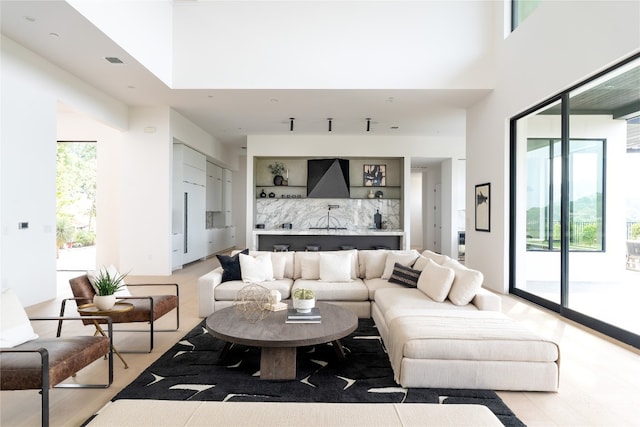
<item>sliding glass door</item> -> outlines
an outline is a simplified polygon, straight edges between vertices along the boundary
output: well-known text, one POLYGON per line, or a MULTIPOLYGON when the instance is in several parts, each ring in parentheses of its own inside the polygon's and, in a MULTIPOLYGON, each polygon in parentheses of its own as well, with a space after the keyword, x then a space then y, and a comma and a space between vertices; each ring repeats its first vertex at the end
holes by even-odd
POLYGON ((640 190, 636 189, 640 167, 640 61, 637 57, 616 68, 555 97, 511 120, 511 271, 510 288, 512 292, 579 322, 640 348, 640 315, 635 306, 640 294, 640 271, 635 271, 626 261, 627 241, 635 241, 632 231, 636 220, 640 223, 640 190))

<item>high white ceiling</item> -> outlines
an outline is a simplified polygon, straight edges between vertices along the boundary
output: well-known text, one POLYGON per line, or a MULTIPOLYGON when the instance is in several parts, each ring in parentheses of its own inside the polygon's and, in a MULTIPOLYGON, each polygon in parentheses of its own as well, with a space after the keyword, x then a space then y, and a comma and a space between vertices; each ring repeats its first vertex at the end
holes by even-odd
MULTIPOLYGON (((366 88, 342 86, 319 88, 237 87, 200 87, 193 89, 177 89, 168 86, 110 38, 64 1, 4 1, 0 2, 2 33, 8 37, 116 99, 131 106, 168 105, 226 144, 238 147, 246 144, 246 135, 282 134, 289 131, 289 118, 295 117, 295 132, 303 134, 320 134, 328 132, 328 118, 332 118, 332 131, 336 134, 366 134, 366 118, 371 118, 371 134, 380 135, 465 136, 465 109, 475 103, 491 90, 486 87, 467 87, 463 84, 444 88, 429 84, 409 85, 399 75, 397 84, 384 83, 389 87, 366 88), (125 64, 110 64, 104 57, 118 57, 125 64)), ((358 35, 358 21, 356 16, 353 22, 353 35, 358 35)), ((451 69, 451 76, 462 71, 451 69)), ((333 69, 341 64, 326 64, 333 69)), ((365 7, 368 2, 354 2, 365 7)), ((437 63, 437 58, 430 58, 431 63, 437 63)), ((405 43, 416 42, 408 38, 405 43)), ((466 73, 473 75, 467 66, 466 73)), ((283 2, 273 2, 281 7, 283 2)), ((425 70, 425 75, 434 70, 425 70)), ((447 40, 436 40, 438 44, 447 40)))

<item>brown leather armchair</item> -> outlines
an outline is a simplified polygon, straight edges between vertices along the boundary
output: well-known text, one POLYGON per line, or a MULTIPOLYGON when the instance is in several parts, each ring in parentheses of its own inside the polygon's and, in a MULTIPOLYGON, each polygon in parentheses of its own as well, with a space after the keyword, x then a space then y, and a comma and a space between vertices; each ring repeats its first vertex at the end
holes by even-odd
MULTIPOLYGON (((177 284, 127 284, 128 288, 151 286, 169 286, 175 288, 175 294, 142 296, 126 296, 118 297, 119 300, 133 304, 133 310, 123 313, 115 313, 109 316, 114 324, 123 323, 148 322, 150 326, 149 333, 149 352, 153 350, 154 340, 154 332, 163 332, 179 330, 179 289, 177 284), (175 309, 176 313, 176 329, 155 330, 154 321, 175 309)), ((91 304, 96 293, 86 274, 69 280, 74 297, 64 299, 61 304, 60 316, 64 315, 67 301, 75 299, 77 306, 91 304)), ((94 325, 93 321, 82 315, 84 325, 94 325)), ((115 332, 145 332, 147 331, 115 329, 115 332)), ((62 320, 58 325, 57 336, 61 336, 62 320)))
MULTIPOLYGON (((59 338, 38 338, 13 347, 0 349, 0 390, 20 390, 39 389, 42 397, 42 426, 49 426, 49 388, 107 388, 113 383, 113 359, 112 324, 110 318, 103 316, 91 316, 91 321, 95 319, 108 325, 108 337, 100 336, 74 336, 59 338), (94 384, 60 383, 103 356, 108 356, 108 381, 104 384, 94 384)), ((67 320, 80 319, 80 317, 38 317, 29 319, 32 321, 49 320, 67 320)))

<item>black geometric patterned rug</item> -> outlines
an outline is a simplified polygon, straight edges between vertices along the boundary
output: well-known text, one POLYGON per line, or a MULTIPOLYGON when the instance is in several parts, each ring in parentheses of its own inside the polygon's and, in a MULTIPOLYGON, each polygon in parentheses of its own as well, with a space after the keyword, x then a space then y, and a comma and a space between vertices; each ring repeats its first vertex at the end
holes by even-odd
POLYGON ((124 399, 186 400, 209 401, 256 401, 287 402, 404 403, 461 404, 480 404, 486 406, 507 426, 525 426, 492 390, 476 390, 404 388, 395 383, 389 360, 374 323, 371 319, 360 319, 358 329, 341 341, 347 354, 346 360, 338 360, 330 344, 325 344, 299 348, 297 354, 297 380, 263 380, 259 379, 260 353, 257 347, 233 346, 224 359, 218 359, 225 342, 210 336, 204 326, 204 321, 196 327, 148 368, 135 380, 115 396, 113 400, 124 399))

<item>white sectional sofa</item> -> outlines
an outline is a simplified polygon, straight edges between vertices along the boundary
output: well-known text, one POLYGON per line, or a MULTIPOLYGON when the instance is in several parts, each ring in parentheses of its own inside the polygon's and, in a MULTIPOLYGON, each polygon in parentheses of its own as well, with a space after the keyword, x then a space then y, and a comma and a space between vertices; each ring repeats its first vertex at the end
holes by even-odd
POLYGON ((361 318, 373 318, 388 351, 396 382, 406 387, 477 388, 501 390, 557 391, 559 379, 559 349, 557 345, 536 335, 501 313, 501 298, 482 287, 483 279, 482 272, 469 269, 448 257, 428 251, 360 250, 313 252, 270 252, 246 251, 241 254, 236 251, 229 257, 219 257, 226 270, 220 267, 199 278, 199 315, 205 317, 215 311, 232 305, 238 291, 250 283, 257 283, 267 288, 280 291, 283 299, 290 298, 292 291, 299 287, 312 289, 319 301, 337 304, 351 309, 361 318), (243 267, 240 272, 233 269, 241 260, 243 267))

